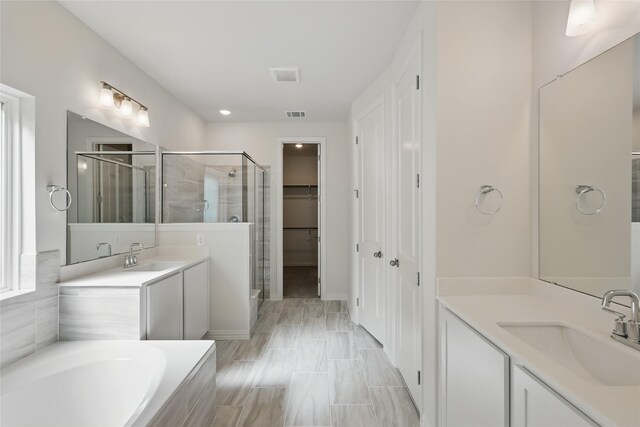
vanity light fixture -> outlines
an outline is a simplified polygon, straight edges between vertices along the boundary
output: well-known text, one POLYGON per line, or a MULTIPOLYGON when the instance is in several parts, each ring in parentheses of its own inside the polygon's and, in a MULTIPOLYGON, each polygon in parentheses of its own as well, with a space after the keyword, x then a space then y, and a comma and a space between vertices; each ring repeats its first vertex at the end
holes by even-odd
POLYGON ((227 116, 231 114, 231 111, 230 110, 222 109, 223 110, 219 110, 219 113, 224 116, 227 116))
POLYGON ((594 0, 571 0, 567 22, 566 33, 567 36, 576 36, 584 34, 594 29, 597 23, 597 14, 595 8, 594 0))
POLYGON ((149 127, 149 119, 148 108, 139 102, 113 86, 101 80, 102 87, 100 91, 99 100, 100 105, 107 107, 113 107, 117 109, 123 117, 133 117, 134 113, 134 104, 138 105, 136 120, 139 126, 144 127, 149 127))

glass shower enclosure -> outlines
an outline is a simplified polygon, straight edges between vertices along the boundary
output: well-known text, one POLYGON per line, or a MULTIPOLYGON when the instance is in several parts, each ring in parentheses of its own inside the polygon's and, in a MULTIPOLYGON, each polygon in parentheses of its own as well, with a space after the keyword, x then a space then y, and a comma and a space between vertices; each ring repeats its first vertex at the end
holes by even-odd
POLYGON ((265 299, 265 169, 259 165, 245 152, 219 152, 215 151, 187 152, 164 151, 162 155, 162 223, 253 223, 252 272, 252 289, 261 291, 260 301, 265 299))

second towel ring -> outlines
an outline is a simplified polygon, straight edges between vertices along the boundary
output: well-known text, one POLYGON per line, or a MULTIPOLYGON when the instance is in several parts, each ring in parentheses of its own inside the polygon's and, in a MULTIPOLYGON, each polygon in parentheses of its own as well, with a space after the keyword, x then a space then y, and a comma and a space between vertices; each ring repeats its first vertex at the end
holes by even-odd
POLYGON ((605 193, 600 189, 594 186, 586 185, 578 185, 575 190, 577 194, 576 201, 576 207, 578 211, 584 215, 594 215, 600 213, 605 207, 607 202, 607 198, 605 193), (586 211, 581 208, 580 203, 584 195, 590 192, 595 192, 599 192, 602 197, 602 202, 601 206, 593 211, 586 211))
POLYGON ((482 185, 476 197, 475 202, 475 206, 477 210, 481 213, 485 215, 492 215, 496 213, 501 210, 504 201, 503 196, 500 190, 499 190, 493 186, 489 185, 482 185), (485 195, 490 193, 496 191, 500 198, 500 202, 498 207, 492 211, 486 211, 480 208, 480 198, 485 195))
POLYGON ((70 207, 72 203, 72 198, 71 194, 68 189, 64 187, 52 184, 46 186, 46 189, 49 193, 49 202, 52 207, 58 211, 62 212, 67 211, 70 207), (53 202, 53 195, 60 191, 64 191, 66 193, 67 205, 63 208, 58 208, 53 202))

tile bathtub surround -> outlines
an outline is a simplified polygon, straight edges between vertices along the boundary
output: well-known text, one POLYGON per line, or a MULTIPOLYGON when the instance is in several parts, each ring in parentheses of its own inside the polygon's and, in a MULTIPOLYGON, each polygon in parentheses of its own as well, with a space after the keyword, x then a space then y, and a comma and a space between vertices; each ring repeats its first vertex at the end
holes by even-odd
POLYGON ((26 254, 21 257, 21 285, 23 289, 32 289, 32 291, 16 296, 3 299, 0 304, 0 340, 2 344, 0 348, 0 367, 5 367, 58 340, 58 296, 59 268, 60 256, 58 250, 33 254, 26 254))
POLYGON ((246 425, 277 426, 374 426, 378 425, 419 426, 419 418, 397 369, 392 366, 378 342, 364 329, 350 322, 343 302, 323 302, 316 298, 302 298, 279 301, 265 301, 259 313, 258 325, 251 339, 247 341, 217 341, 218 355, 218 396, 214 426, 242 426, 246 425), (339 325, 339 331, 330 332, 326 326, 339 325), (300 318, 300 312, 309 314, 300 318), (278 324, 280 318, 286 322, 278 324))

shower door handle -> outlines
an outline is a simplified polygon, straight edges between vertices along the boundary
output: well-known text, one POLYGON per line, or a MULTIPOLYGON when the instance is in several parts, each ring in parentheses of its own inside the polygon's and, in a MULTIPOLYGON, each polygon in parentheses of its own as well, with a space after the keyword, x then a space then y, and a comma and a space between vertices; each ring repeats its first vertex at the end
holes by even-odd
POLYGON ((382 252, 380 251, 376 252, 374 252, 373 256, 376 258, 382 258, 382 252))

